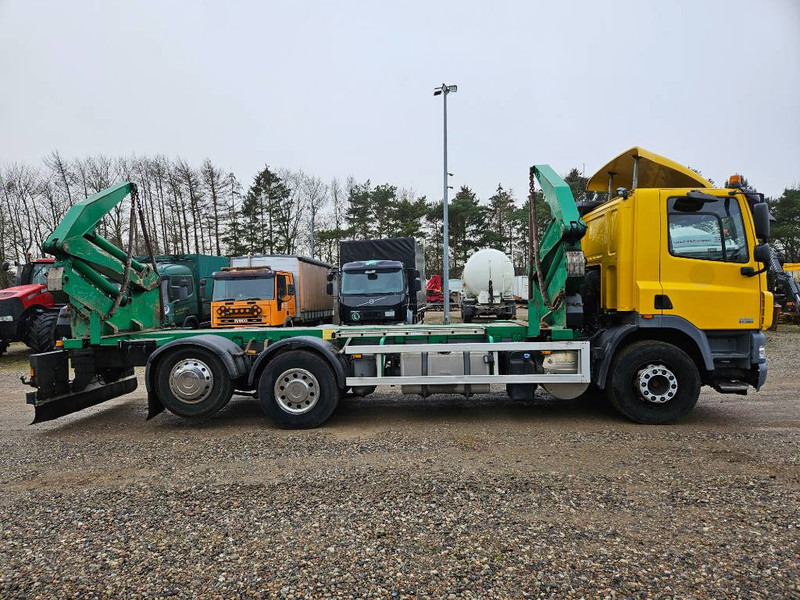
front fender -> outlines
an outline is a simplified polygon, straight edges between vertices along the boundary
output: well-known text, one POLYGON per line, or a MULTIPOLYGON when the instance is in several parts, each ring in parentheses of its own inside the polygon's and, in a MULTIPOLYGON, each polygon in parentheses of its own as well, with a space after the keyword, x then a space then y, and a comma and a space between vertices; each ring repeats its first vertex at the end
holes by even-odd
MULTIPOLYGON (((626 340, 647 339, 660 339, 658 333, 671 332, 676 335, 680 334, 685 342, 694 344, 702 362, 698 367, 710 371, 714 371, 714 361, 709 341, 705 334, 683 318, 671 315, 658 315, 651 319, 638 318, 636 324, 625 324, 609 327, 592 340, 592 382, 602 389, 605 387, 612 360, 618 349, 627 343, 626 340), (654 335, 648 336, 646 330, 652 330, 654 335)), ((688 347, 682 349, 688 352, 688 347)))

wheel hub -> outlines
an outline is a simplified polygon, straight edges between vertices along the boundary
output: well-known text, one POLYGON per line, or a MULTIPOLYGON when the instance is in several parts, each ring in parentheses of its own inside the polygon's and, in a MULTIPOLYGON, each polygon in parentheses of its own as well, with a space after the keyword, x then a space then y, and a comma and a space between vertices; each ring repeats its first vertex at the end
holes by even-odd
POLYGON ((293 368, 285 371, 278 377, 274 385, 274 396, 281 409, 288 413, 296 415, 305 413, 313 409, 318 401, 320 392, 318 381, 312 373, 302 368, 293 368))
POLYGON ((170 390, 179 400, 188 404, 196 404, 201 402, 209 396, 213 388, 214 380, 210 368, 203 361, 196 359, 183 359, 175 364, 171 370, 169 380, 170 390))
POLYGON ((640 395, 645 401, 656 404, 665 404, 674 398, 678 391, 678 382, 677 378, 672 371, 663 365, 650 364, 638 372, 637 383, 637 388, 640 395))

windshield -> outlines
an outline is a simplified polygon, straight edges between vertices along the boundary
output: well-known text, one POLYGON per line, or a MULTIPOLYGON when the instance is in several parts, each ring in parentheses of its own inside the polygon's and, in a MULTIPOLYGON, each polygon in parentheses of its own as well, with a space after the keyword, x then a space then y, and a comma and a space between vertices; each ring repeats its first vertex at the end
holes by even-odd
POLYGON ((275 281, 273 277, 265 278, 260 278, 214 279, 212 300, 217 301, 230 300, 228 301, 249 300, 269 300, 274 299, 274 287, 275 281))
POLYGON ((41 263, 37 264, 34 264, 31 273, 31 284, 36 284, 47 285, 47 273, 53 265, 52 263, 41 263))
POLYGON ((404 279, 402 270, 388 270, 386 271, 370 270, 364 271, 344 271, 342 275, 342 286, 341 293, 347 295, 365 295, 402 293, 404 290, 404 279))

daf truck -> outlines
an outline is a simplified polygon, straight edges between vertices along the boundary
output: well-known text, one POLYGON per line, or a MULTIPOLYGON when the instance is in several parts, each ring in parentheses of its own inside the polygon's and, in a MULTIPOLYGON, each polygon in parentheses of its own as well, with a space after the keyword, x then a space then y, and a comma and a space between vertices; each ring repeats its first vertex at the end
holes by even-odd
MULTIPOLYGON (((138 384, 135 367, 143 367, 150 418, 166 410, 186 418, 208 418, 223 408, 236 391, 256 396, 265 414, 280 428, 309 428, 325 423, 347 391, 381 385, 415 395, 485 393, 491 385, 504 385, 511 399, 530 399, 539 385, 554 398, 575 398, 593 388, 604 392, 620 414, 640 424, 671 424, 692 411, 705 385, 722 394, 745 394, 764 385, 767 375, 765 329, 771 325, 773 299, 766 282, 770 227, 767 205, 758 201, 751 206, 741 189, 717 188, 692 170, 637 146, 613 159, 588 181, 590 189, 610 190, 609 201, 577 205, 568 184, 547 164, 530 168, 531 192, 537 183, 552 218, 540 237, 535 226, 528 233, 533 245, 527 322, 494 320, 486 323, 438 325, 416 324, 274 328, 162 329, 157 277, 147 264, 136 263, 126 269, 126 252, 98 236, 97 222, 134 188, 123 182, 72 207, 43 248, 55 257, 72 310, 72 336, 56 351, 32 355, 29 401, 35 408, 35 423, 57 418, 132 392, 138 384), (703 244, 683 243, 687 226, 712 234, 703 244), (99 267, 117 286, 94 274, 99 267)), ((532 195, 531 210, 535 212, 539 193, 532 195)))

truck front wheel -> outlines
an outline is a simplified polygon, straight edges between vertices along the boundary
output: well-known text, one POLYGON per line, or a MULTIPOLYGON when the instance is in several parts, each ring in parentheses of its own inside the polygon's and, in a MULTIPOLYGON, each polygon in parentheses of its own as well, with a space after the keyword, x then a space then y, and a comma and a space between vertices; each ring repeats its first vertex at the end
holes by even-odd
POLYGON ((234 390, 234 385, 226 368, 221 359, 211 351, 200 347, 179 347, 160 359, 156 365, 155 382, 156 392, 163 405, 173 414, 188 418, 199 418, 213 415, 226 405, 231 398, 234 390))
POLYGON ((333 371, 324 359, 313 353, 300 350, 294 350, 279 355, 267 365, 259 380, 258 395, 263 411, 280 427, 286 429, 303 429, 317 427, 326 421, 336 408, 340 394, 333 371))
POLYGON ((682 350, 671 344, 657 341, 640 341, 632 344, 622 349, 613 360, 607 392, 612 405, 621 413, 635 422, 646 424, 664 424, 674 422, 686 415, 697 403, 701 385, 698 369, 693 360, 682 350))

